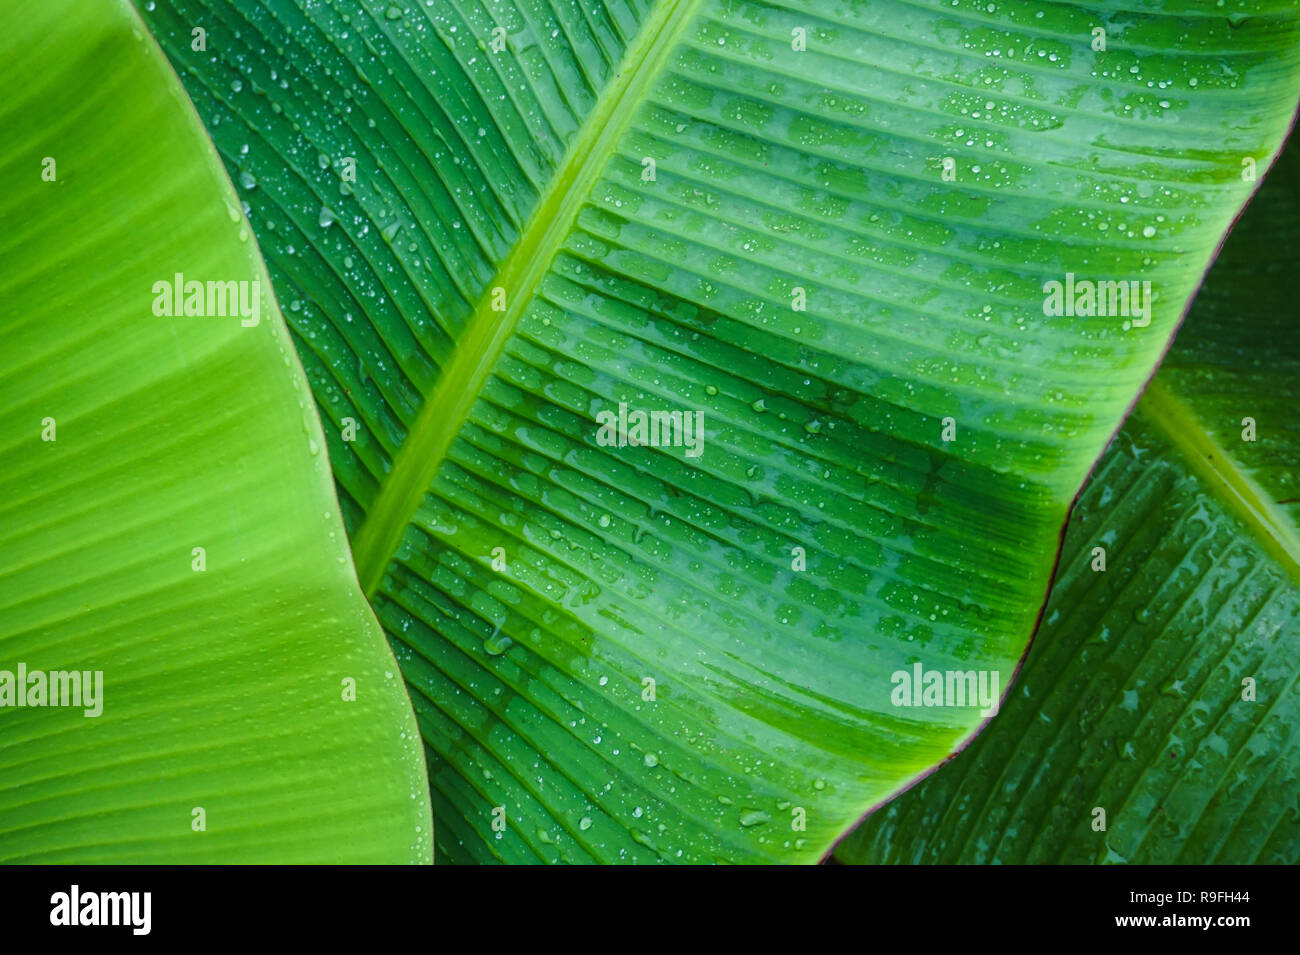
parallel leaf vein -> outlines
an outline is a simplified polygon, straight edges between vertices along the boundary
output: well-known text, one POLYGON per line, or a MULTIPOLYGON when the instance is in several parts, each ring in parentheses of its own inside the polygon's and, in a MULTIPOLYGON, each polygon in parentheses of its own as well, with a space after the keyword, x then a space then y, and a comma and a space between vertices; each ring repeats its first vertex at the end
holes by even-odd
POLYGON ((698 0, 666 0, 646 23, 610 83, 601 94, 525 228, 484 293, 447 367, 430 393, 354 541, 354 555, 361 585, 367 596, 373 596, 409 522, 463 424, 511 334, 575 222, 580 209, 615 150, 641 101, 661 71, 687 24, 691 23, 698 0), (494 310, 494 290, 505 289, 505 310, 494 310))

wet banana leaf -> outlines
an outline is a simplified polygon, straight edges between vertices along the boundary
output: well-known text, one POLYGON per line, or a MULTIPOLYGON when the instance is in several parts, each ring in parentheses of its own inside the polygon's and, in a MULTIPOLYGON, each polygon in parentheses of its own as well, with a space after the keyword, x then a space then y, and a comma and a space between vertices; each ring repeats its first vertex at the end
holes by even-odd
POLYGON ((1139 4, 877 2, 339 2, 159 0, 142 5, 240 189, 319 405, 361 581, 400 659, 427 749, 440 856, 457 861, 817 861, 855 820, 968 741, 992 707, 895 705, 899 673, 978 672, 991 699, 1006 688, 1042 608, 1069 503, 1161 355, 1217 244, 1278 148, 1296 105, 1300 61, 1293 3, 1235 1, 1211 12, 1194 0, 1139 4))
POLYGON ((430 808, 414 718, 388 644, 357 584, 325 456, 319 419, 234 190, 172 71, 131 7, 123 2, 41 0, 0 6, 0 67, 8 94, 0 102, 0 643, 0 861, 29 863, 288 862, 403 862, 431 860, 430 808), (187 282, 203 282, 191 311, 187 282))
POLYGON ((949 765, 869 818, 836 850, 838 859, 861 862, 1154 863, 1295 863, 1300 861, 1300 473, 1300 343, 1293 281, 1300 226, 1300 150, 1291 147, 1234 231, 1159 373, 1092 476, 1070 522, 1062 568, 1042 626, 1010 698, 992 725, 949 765))

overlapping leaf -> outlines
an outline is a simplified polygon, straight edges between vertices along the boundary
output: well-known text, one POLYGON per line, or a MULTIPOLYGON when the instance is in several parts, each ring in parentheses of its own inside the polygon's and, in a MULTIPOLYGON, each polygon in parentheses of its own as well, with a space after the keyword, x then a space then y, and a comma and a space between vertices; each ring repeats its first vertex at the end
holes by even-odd
POLYGON ((332 489, 319 421, 234 191, 170 68, 126 3, 42 0, 0 7, 0 69, 7 92, 0 104, 0 669, 0 858, 4 862, 405 862, 431 859, 430 812, 414 719, 389 649, 357 585, 332 489), (244 301, 198 315, 158 315, 156 282, 170 285, 178 272, 191 281, 244 283, 244 301), (30 676, 51 671, 78 674, 53 685, 30 676))
POLYGON ((347 2, 161 0, 143 6, 241 189, 320 405, 362 581, 398 653, 428 749, 440 851, 453 860, 816 860, 853 819, 953 751, 982 721, 975 708, 910 710, 891 705, 891 674, 905 667, 994 671, 1005 687, 1041 608, 1069 500, 1158 359, 1214 248, 1249 190, 1242 161, 1266 167, 1294 110, 1299 69, 1293 4, 1237 1, 1211 11, 1191 0, 1125 4, 910 2, 347 2), (1091 281, 1150 280, 1156 298, 1151 318, 1046 316, 1042 287, 1071 273, 1091 281), (620 409, 703 414, 703 450, 602 444, 597 417, 620 409))
POLYGON ((1300 860, 1300 555, 1296 486, 1300 446, 1295 410, 1300 399, 1300 341, 1293 283, 1300 217, 1300 150, 1291 148, 1231 236, 1158 376, 1090 480, 1071 521, 1059 580, 1021 678, 998 720, 950 764, 870 818, 836 850, 844 861, 973 862, 1295 863, 1300 860))

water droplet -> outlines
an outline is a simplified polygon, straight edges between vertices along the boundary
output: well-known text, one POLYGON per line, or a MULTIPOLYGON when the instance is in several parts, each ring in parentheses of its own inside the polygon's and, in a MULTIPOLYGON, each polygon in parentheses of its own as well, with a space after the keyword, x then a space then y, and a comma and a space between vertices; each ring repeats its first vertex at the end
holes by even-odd
POLYGON ((485 651, 490 655, 494 656, 504 654, 513 644, 513 640, 498 629, 488 638, 484 642, 485 651))

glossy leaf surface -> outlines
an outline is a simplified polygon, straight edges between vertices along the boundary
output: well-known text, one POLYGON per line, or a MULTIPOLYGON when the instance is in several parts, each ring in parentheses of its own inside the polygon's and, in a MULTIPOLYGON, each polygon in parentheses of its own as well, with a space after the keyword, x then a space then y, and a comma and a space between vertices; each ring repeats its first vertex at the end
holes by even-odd
POLYGON ((1298 61, 1293 3, 1241 2, 1211 14, 1193 0, 1115 4, 896 2, 346 2, 160 0, 146 13, 238 183, 319 402, 362 582, 398 653, 427 746, 440 851, 455 861, 817 860, 858 816, 952 752, 982 723, 977 708, 905 709, 891 705, 892 674, 912 666, 994 672, 1005 688, 1041 610, 1069 501, 1156 363, 1220 238, 1249 192, 1242 159, 1266 168, 1295 109, 1298 61), (1082 318, 1045 315, 1044 283, 1067 280, 1152 282, 1151 314, 1082 318), (620 409, 701 414, 703 447, 606 445, 598 424, 620 409), (1109 31, 1106 51, 1093 50, 1095 26, 1109 31), (207 29, 207 49, 193 49, 193 28, 207 29))
POLYGON ((1291 147, 1232 233, 1160 372, 1093 475, 1070 522, 1062 568, 1043 623, 1012 696, 992 725, 950 764, 870 818, 836 850, 844 861, 1060 863, 1295 863, 1300 860, 1300 576, 1296 486, 1300 441, 1294 413, 1300 398, 1300 340, 1292 281, 1300 218, 1300 151, 1291 147), (1098 546, 1105 551, 1105 571, 1098 571, 1098 546))

